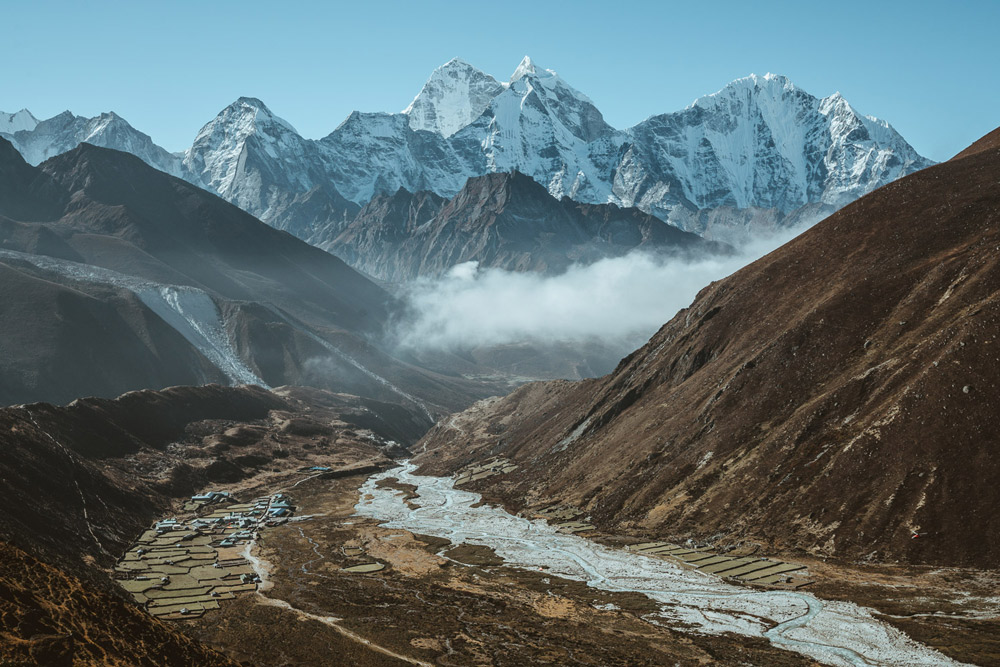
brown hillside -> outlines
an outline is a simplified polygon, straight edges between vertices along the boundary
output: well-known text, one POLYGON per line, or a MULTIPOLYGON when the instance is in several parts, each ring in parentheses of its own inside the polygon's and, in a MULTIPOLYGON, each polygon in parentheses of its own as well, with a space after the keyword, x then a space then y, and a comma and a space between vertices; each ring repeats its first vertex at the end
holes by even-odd
POLYGON ((473 459, 502 454, 522 464, 519 472, 481 487, 517 505, 549 497, 583 504, 600 525, 639 532, 729 540, 752 539, 783 549, 803 549, 817 554, 913 562, 994 567, 1000 555, 1000 393, 1000 265, 1000 148, 993 147, 913 174, 862 198, 761 260, 710 286, 608 377, 582 382, 532 385, 490 404, 481 404, 435 428, 424 440, 429 453, 418 458, 427 471, 444 472, 473 459))
POLYGON ((114 666, 144 666, 187 665, 200 667, 231 666, 237 664, 221 654, 183 635, 152 617, 135 605, 37 560, 19 549, 0 541, 0 665, 43 665, 47 667, 114 666))
POLYGON ((989 150, 1000 148, 1000 128, 989 133, 975 142, 952 158, 952 160, 956 160, 989 150))
POLYGON ((210 385, 132 392, 113 399, 81 399, 63 407, 41 403, 0 409, 0 665, 97 665, 200 666, 236 664, 144 612, 112 580, 108 570, 149 523, 178 509, 177 499, 212 486, 236 490, 265 476, 334 460, 345 464, 386 465, 398 446, 378 442, 413 442, 423 429, 420 420, 399 405, 307 388, 284 388, 272 392, 253 386, 233 388, 210 385))

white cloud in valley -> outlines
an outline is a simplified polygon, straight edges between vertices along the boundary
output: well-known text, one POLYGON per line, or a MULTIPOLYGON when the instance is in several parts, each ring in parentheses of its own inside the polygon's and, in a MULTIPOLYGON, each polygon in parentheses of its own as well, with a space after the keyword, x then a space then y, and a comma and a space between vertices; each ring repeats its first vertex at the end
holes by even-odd
POLYGON ((577 343, 634 344, 645 340, 682 309, 690 304, 701 287, 730 274, 792 238, 800 229, 748 243, 736 255, 710 256, 687 260, 641 252, 569 268, 565 273, 550 276, 478 267, 476 261, 457 265, 441 278, 419 280, 409 285, 404 295, 409 313, 395 324, 395 335, 400 346, 420 350, 468 349, 479 346, 525 343, 577 343))

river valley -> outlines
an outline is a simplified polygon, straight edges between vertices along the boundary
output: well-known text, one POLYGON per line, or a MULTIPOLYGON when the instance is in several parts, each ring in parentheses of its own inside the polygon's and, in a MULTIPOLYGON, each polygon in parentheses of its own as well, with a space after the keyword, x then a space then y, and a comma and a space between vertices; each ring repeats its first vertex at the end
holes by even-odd
MULTIPOLYGON (((738 664, 771 665, 903 665, 989 664, 991 621, 969 609, 962 614, 925 595, 931 589, 906 579, 868 573, 871 582, 850 588, 831 586, 830 581, 859 581, 841 567, 831 575, 815 562, 821 594, 734 586, 716 577, 589 539, 559 533, 553 525, 516 516, 483 502, 479 494, 454 487, 454 478, 417 476, 411 463, 404 463, 371 475, 325 476, 293 474, 244 491, 256 494, 283 489, 295 498, 298 516, 287 524, 263 531, 245 552, 263 581, 258 591, 227 603, 198 622, 182 622, 185 632, 239 659, 262 664, 459 665, 671 665, 738 664), (950 655, 953 637, 960 637, 980 653, 950 655), (948 615, 922 612, 927 608, 948 609, 948 615)), ((981 606, 989 600, 968 598, 981 606)))
POLYGON ((658 611, 642 616, 647 622, 707 634, 729 633, 766 638, 774 643, 829 664, 855 666, 890 664, 927 665, 955 664, 940 654, 920 645, 897 630, 874 619, 870 611, 849 603, 822 601, 810 594, 790 591, 754 591, 726 584, 714 577, 661 560, 610 548, 577 536, 562 534, 543 521, 530 521, 482 503, 478 494, 455 489, 450 478, 416 476, 410 464, 371 477, 362 488, 363 500, 357 505, 358 514, 385 522, 384 526, 444 538, 456 544, 471 544, 489 547, 509 566, 542 570, 605 591, 639 593, 662 605, 658 611), (415 487, 416 499, 407 501, 396 491, 377 482, 390 477, 415 487))

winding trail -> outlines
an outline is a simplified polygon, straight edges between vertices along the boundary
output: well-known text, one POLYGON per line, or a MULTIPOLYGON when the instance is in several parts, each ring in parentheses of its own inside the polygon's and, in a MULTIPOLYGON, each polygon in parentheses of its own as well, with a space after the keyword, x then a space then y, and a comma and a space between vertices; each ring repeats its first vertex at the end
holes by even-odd
MULTIPOLYGON (((100 551, 109 556, 113 556, 103 545, 93 529, 88 512, 86 498, 82 490, 76 477, 76 470, 74 466, 74 475, 72 482, 80 499, 82 514, 84 520, 84 524, 91 538, 100 551)), ((21 406, 30 421, 38 431, 59 448, 66 457, 72 462, 74 462, 74 455, 69 448, 64 445, 48 432, 40 426, 27 406, 21 406)))
POLYGON ((759 591, 730 585, 717 578, 655 558, 611 548, 577 536, 558 533, 555 528, 541 521, 530 521, 488 505, 474 506, 482 499, 478 494, 453 488, 453 479, 413 475, 416 466, 408 464, 371 476, 361 488, 361 500, 355 508, 357 515, 373 518, 390 527, 446 538, 453 542, 490 546, 509 566, 535 570, 542 566, 554 575, 588 583, 591 587, 614 592, 639 592, 660 603, 660 611, 652 615, 660 624, 683 630, 685 625, 705 634, 732 633, 769 639, 772 643, 829 664, 850 667, 901 665, 941 666, 958 664, 872 617, 871 611, 847 602, 823 601, 809 594, 792 591, 759 591), (379 479, 392 478, 417 487, 416 509, 408 506, 396 489, 375 486, 379 479))
POLYGON ((424 667, 435 667, 431 664, 396 652, 375 643, 339 624, 344 619, 332 616, 324 616, 304 611, 295 607, 285 600, 268 596, 264 592, 273 588, 273 582, 268 578, 269 568, 264 561, 253 554, 253 549, 256 545, 256 540, 247 543, 242 554, 249 562, 260 579, 260 583, 256 593, 258 601, 262 605, 277 607, 291 612, 300 618, 317 621, 332 628, 342 635, 372 650, 407 663, 424 667))

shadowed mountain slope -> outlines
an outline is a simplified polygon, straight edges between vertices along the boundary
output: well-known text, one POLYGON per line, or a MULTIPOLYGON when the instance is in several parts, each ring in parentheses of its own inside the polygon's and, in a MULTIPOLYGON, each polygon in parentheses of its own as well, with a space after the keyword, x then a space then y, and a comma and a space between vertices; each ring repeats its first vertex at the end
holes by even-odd
POLYGON ((4 370, 0 382, 0 405, 45 400, 64 403, 86 393, 108 396, 143 387, 157 387, 227 381, 226 376, 180 334, 155 314, 131 291, 109 285, 61 284, 58 277, 44 274, 25 260, 13 260, 0 255, 0 366, 4 370))
POLYGON ((0 138, 0 270, 3 274, 0 331, 0 401, 9 403, 39 400, 63 402, 82 395, 113 396, 128 390, 210 382, 311 385, 398 402, 429 415, 457 408, 491 391, 472 381, 441 375, 396 359, 379 344, 394 301, 385 291, 332 255, 263 223, 221 198, 152 168, 133 155, 84 144, 33 168, 4 140, 0 138))
POLYGON ((1000 456, 1000 339, 1000 149, 987 142, 981 149, 891 183, 848 206, 793 241, 729 277, 712 284, 610 375, 596 380, 528 385, 506 398, 480 404, 434 429, 425 439, 424 470, 441 472, 496 455, 509 457, 522 466, 508 480, 484 481, 481 488, 516 505, 548 499, 581 503, 600 525, 642 533, 732 541, 751 539, 779 549, 801 549, 820 555, 993 568, 1000 554, 1000 456))
POLYGON ((58 221, 57 228, 88 263, 128 273, 140 265, 145 273, 161 273, 164 280, 210 289, 227 299, 279 302, 295 315, 325 320, 326 325, 354 331, 376 330, 384 316, 388 297, 382 290, 339 261, 285 233, 278 232, 234 206, 186 182, 150 168, 134 156, 84 144, 43 164, 40 169, 71 194, 73 204, 58 221))
POLYGON ((662 252, 697 251, 722 251, 725 245, 709 243, 694 234, 685 232, 635 208, 621 208, 613 204, 580 204, 568 198, 557 199, 530 177, 515 171, 472 178, 448 201, 426 191, 413 194, 401 189, 392 195, 376 196, 332 242, 320 245, 368 274, 387 281, 407 281, 422 276, 439 276, 458 264, 474 260, 482 267, 559 274, 575 263, 587 263, 639 249, 662 252))

